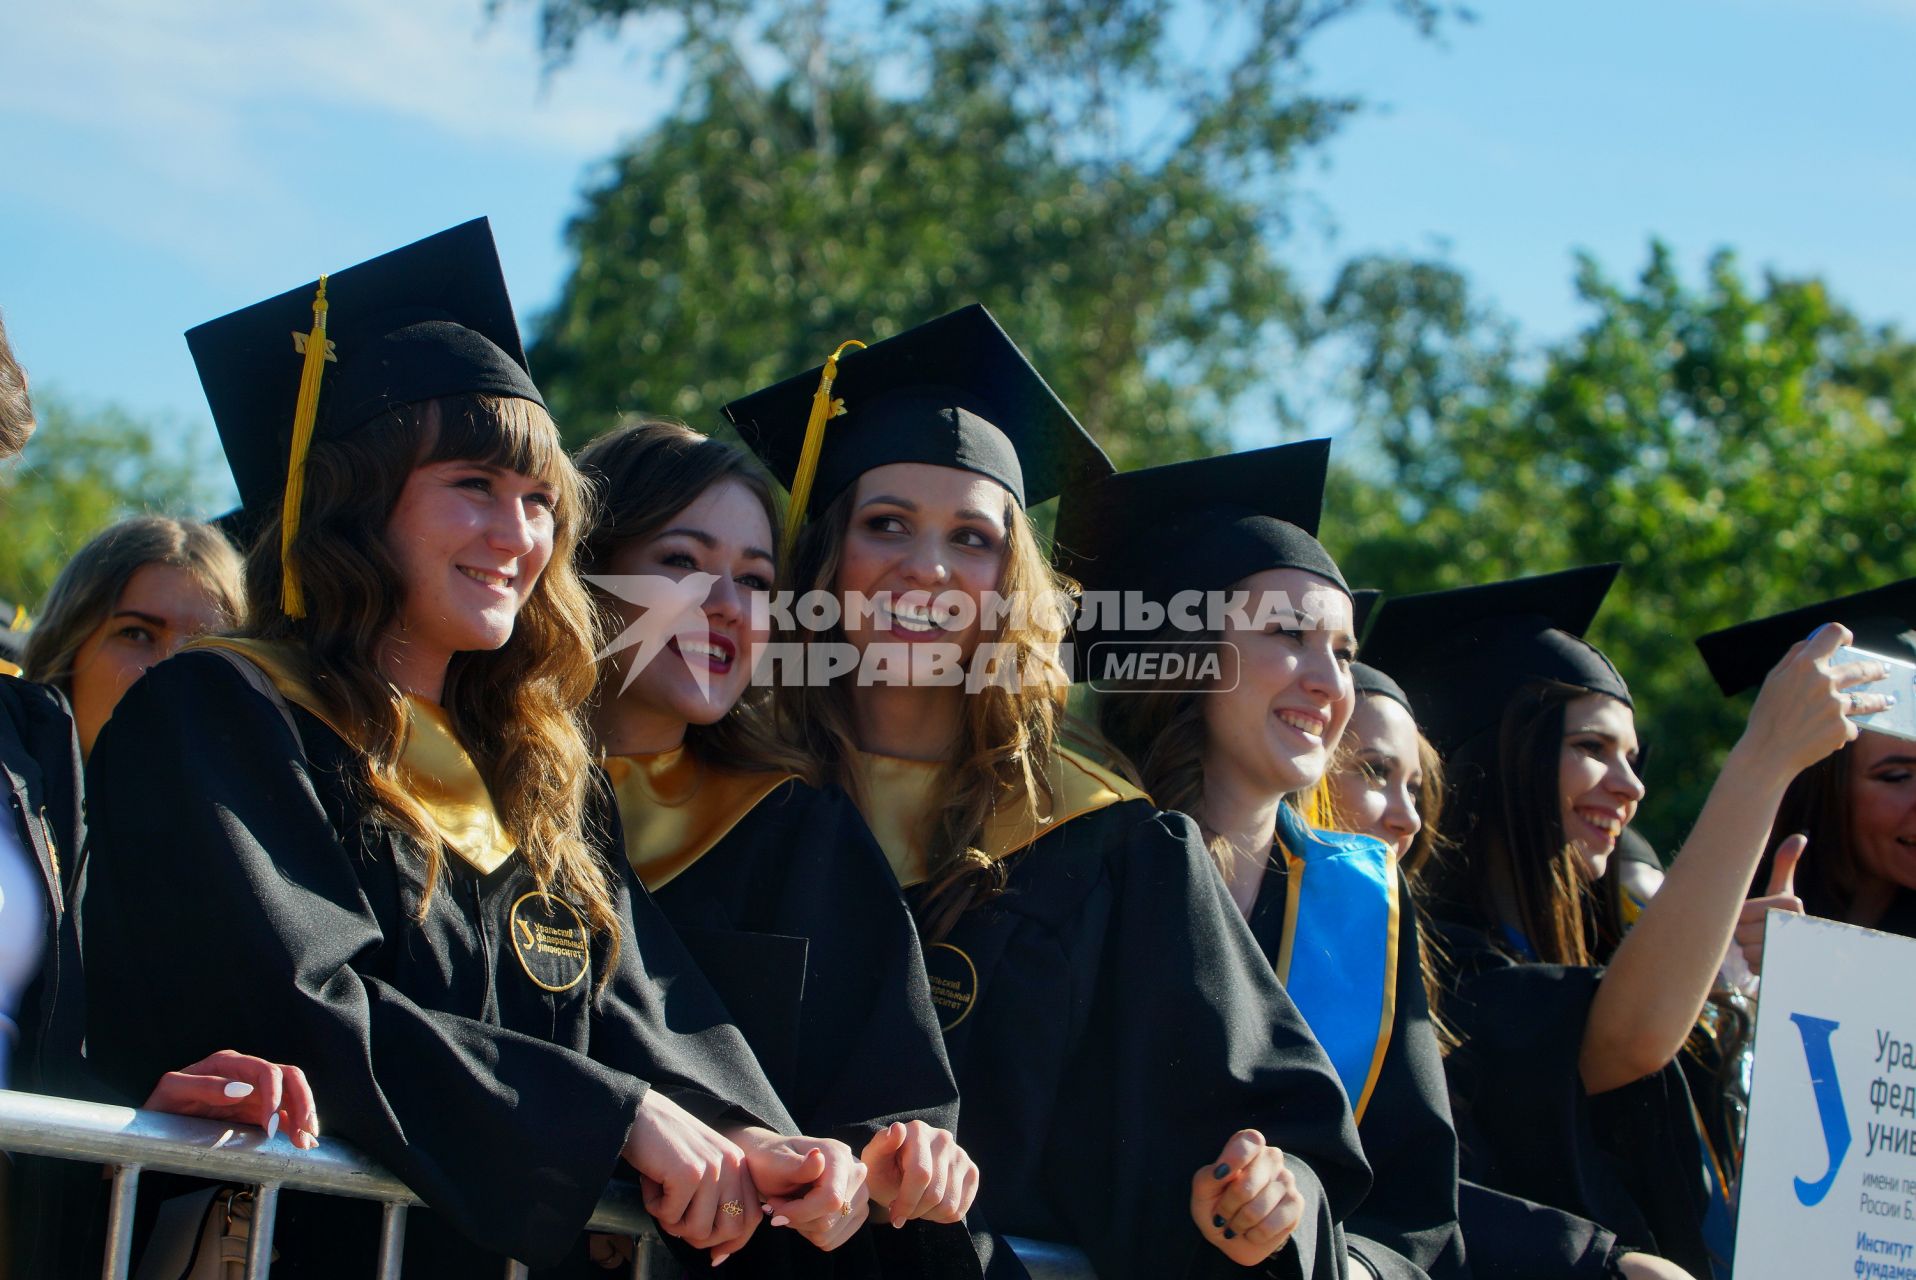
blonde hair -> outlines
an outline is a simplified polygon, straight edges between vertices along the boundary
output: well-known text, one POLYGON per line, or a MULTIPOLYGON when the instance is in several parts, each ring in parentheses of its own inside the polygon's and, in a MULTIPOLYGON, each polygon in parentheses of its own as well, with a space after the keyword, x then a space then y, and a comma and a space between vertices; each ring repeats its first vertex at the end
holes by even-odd
POLYGON ((83 644, 114 611, 129 581, 139 569, 154 563, 184 570, 211 596, 229 627, 243 624, 246 616, 241 557, 218 529, 200 522, 159 515, 145 515, 121 521, 93 537, 61 570, 28 637, 22 667, 25 678, 55 686, 70 697, 74 663, 83 644))
MULTIPOLYGON (((921 923, 930 939, 943 938, 965 912, 1003 891, 1006 870, 976 844, 987 819, 1004 804, 1022 806, 1033 823, 1051 807, 1050 771, 1064 722, 1067 686, 1060 681, 1026 679, 1027 673, 1055 668, 1066 621, 1059 610, 1014 607, 984 638, 1015 665, 1018 678, 1005 682, 987 681, 966 696, 957 751, 943 767, 935 792, 947 798, 924 820, 929 888, 920 906, 921 923)), ((849 766, 857 749, 850 685, 842 678, 824 686, 781 685, 775 701, 781 731, 849 790, 858 784, 849 766)), ((1026 512, 1005 492, 1006 558, 996 590, 1007 600, 1026 603, 1055 598, 1075 585, 1052 568, 1026 512)), ((855 484, 839 494, 796 540, 789 577, 799 591, 832 589, 854 508, 855 484)), ((803 642, 845 642, 841 625, 819 633, 798 621, 788 639, 803 642)))
POLYGON ((495 807, 541 890, 571 897, 609 945, 607 975, 620 943, 611 870, 583 833, 592 762, 579 714, 595 683, 596 611, 572 563, 575 545, 590 516, 587 493, 546 411, 528 400, 480 395, 459 395, 397 407, 341 439, 316 439, 307 462, 302 521, 290 554, 304 586, 307 615, 293 620, 279 610, 281 571, 278 536, 258 538, 247 561, 247 590, 256 615, 248 633, 263 640, 291 643, 303 651, 314 687, 342 723, 357 725, 363 770, 357 778, 377 819, 413 838, 424 859, 426 891, 417 910, 422 919, 445 864, 440 840, 396 776, 406 719, 403 701, 380 672, 376 650, 399 617, 405 582, 382 539, 407 478, 421 465, 471 459, 537 478, 555 489, 553 552, 502 647, 453 655, 441 701, 491 792, 495 807))

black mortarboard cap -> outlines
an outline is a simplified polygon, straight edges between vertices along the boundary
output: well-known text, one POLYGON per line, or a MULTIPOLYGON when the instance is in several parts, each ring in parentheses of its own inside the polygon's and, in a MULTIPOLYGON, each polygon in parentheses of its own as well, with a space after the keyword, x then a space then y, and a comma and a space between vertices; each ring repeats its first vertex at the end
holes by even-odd
POLYGON ((1361 588, 1352 591, 1353 607, 1353 632, 1360 640, 1365 634, 1370 620, 1374 614, 1383 594, 1381 590, 1373 588, 1361 588))
POLYGON ((1389 674, 1408 694, 1419 725, 1441 749, 1450 750, 1496 724, 1509 698, 1526 683, 1548 679, 1632 702, 1626 684, 1612 663, 1583 638, 1620 570, 1612 563, 1507 581, 1391 598, 1383 604, 1363 646, 1364 662, 1389 674))
POLYGON ((1254 573, 1275 568, 1297 568, 1322 576, 1349 593, 1335 561, 1316 539, 1330 448, 1329 440, 1312 440, 1115 474, 1068 491, 1060 506, 1055 537, 1061 567, 1093 591, 1137 591, 1160 603, 1181 591, 1219 591, 1254 573))
MULTIPOLYGON (((488 221, 481 217, 327 277, 327 336, 333 352, 321 379, 313 439, 338 438, 396 406, 467 392, 543 401, 531 379, 488 221)), ((314 326, 316 280, 189 330, 186 336, 245 510, 268 513, 278 505, 287 479, 288 456, 304 361, 304 337, 314 326)))
POLYGON ((1415 710, 1406 691, 1389 675, 1380 669, 1363 662, 1352 662, 1350 669, 1355 693, 1387 697, 1403 706, 1415 718, 1415 710))
POLYGON ((1757 687, 1791 647, 1826 623, 1838 623, 1852 631, 1854 646, 1902 661, 1916 662, 1916 577, 1727 628, 1697 638, 1696 645, 1715 680, 1727 696, 1757 687))
MULTIPOLYGON (((972 471, 998 481, 1026 507, 1044 502, 1083 477, 1110 473, 1112 464, 982 304, 974 304, 840 357, 831 395, 844 409, 826 422, 816 476, 810 488, 806 514, 814 515, 866 471, 893 463, 926 463, 972 471)), ((822 365, 726 404, 723 411, 745 441, 789 490, 794 485, 822 365)))

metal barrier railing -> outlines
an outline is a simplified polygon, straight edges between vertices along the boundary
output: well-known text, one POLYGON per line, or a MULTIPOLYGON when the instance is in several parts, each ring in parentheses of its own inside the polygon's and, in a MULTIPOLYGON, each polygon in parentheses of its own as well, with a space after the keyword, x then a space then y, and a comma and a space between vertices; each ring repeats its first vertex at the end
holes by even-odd
MULTIPOLYGON (((131 1260, 135 1199, 141 1172, 150 1170, 251 1186, 255 1199, 245 1272, 247 1280, 268 1280, 278 1194, 283 1188, 375 1201, 383 1207, 376 1280, 396 1280, 400 1275, 407 1209, 423 1203, 401 1182, 343 1141, 329 1137, 314 1151, 297 1150, 285 1137, 269 1140, 256 1128, 43 1095, 0 1090, 0 1150, 79 1160, 106 1166, 112 1179, 103 1279, 126 1280, 131 1260)), ((631 1238, 635 1243, 631 1280, 669 1280, 680 1273, 642 1205, 636 1185, 614 1181, 600 1202, 586 1229, 631 1238)), ((1035 1280, 1096 1280, 1084 1255, 1066 1246, 1015 1239, 1008 1242, 1035 1280)), ((522 1263, 509 1262, 505 1280, 522 1280, 530 1274, 522 1263)))

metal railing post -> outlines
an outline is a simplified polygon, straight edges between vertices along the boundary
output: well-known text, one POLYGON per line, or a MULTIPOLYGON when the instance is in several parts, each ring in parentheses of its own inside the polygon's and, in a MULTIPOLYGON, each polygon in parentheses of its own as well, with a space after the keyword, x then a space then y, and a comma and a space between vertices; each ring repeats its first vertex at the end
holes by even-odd
POLYGON ((272 1261, 277 1207, 280 1184, 276 1182, 264 1182, 254 1187, 254 1211, 248 1243, 245 1271, 246 1280, 268 1280, 272 1261))
POLYGON ((402 1203, 387 1202, 382 1205, 382 1218, 378 1265, 375 1280, 400 1280, 403 1261, 407 1206, 402 1203))
POLYGON ((108 1217, 106 1250, 102 1270, 103 1280, 126 1280, 130 1266, 135 1204, 141 1167, 138 1163, 123 1163, 112 1167, 112 1186, 108 1217))

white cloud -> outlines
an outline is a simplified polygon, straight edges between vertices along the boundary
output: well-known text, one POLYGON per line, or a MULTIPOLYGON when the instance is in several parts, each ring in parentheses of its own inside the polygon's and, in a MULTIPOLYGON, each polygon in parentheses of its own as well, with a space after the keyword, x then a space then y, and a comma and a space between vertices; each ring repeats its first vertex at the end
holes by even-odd
POLYGON ((234 247, 220 228, 296 227, 316 216, 314 184, 283 180, 307 131, 336 143, 358 131, 390 130, 414 142, 482 143, 500 150, 504 175, 514 154, 581 166, 656 119, 671 101, 671 88, 658 82, 640 32, 616 47, 591 41, 558 77, 542 80, 530 5, 515 5, 496 21, 486 19, 483 0, 333 0, 321 5, 248 0, 62 0, 58 3, 9 5, 0 22, 0 114, 26 163, 0 167, 0 188, 87 224, 211 264, 234 247))

